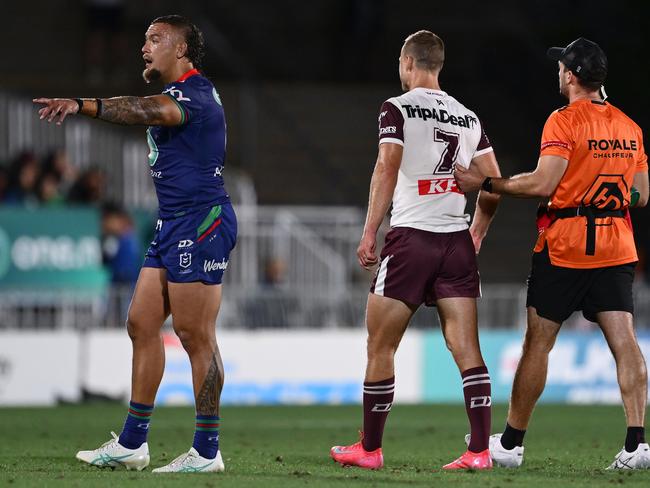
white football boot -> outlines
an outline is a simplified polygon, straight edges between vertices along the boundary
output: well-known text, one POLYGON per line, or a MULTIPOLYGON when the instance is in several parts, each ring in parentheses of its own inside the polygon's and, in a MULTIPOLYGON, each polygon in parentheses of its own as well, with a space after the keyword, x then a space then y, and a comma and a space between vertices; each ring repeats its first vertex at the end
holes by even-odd
POLYGON ((177 473, 220 472, 224 471, 225 467, 222 458, 221 452, 217 450, 217 456, 213 459, 202 458, 193 446, 188 452, 179 456, 167 465, 153 470, 152 473, 177 473))
MULTIPOLYGON (((503 447, 501 440, 502 433, 494 434, 489 437, 489 449, 491 457, 494 463, 499 466, 509 468, 515 468, 520 467, 523 461, 524 447, 522 446, 515 446, 513 449, 509 450, 503 447)), ((465 437, 466 444, 469 445, 472 436, 468 433, 465 437)))
POLYGON ((76 455, 77 459, 93 466, 114 468, 123 466, 128 470, 135 470, 140 471, 148 466, 150 461, 148 446, 146 442, 136 449, 129 449, 119 444, 119 438, 114 432, 110 432, 113 438, 95 450, 79 451, 76 455))
POLYGON ((608 470, 617 469, 650 469, 650 448, 648 443, 641 443, 634 452, 630 453, 623 449, 617 454, 613 463, 607 468, 608 470))

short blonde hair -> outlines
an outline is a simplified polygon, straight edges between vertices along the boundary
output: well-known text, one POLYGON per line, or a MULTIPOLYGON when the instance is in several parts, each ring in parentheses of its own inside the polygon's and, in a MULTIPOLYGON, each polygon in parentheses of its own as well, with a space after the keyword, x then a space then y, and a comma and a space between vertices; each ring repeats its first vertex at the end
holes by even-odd
POLYGON ((429 71, 440 71, 444 62, 444 44, 441 38, 429 31, 425 30, 421 30, 408 36, 405 41, 404 46, 404 54, 414 57, 417 68, 429 71))

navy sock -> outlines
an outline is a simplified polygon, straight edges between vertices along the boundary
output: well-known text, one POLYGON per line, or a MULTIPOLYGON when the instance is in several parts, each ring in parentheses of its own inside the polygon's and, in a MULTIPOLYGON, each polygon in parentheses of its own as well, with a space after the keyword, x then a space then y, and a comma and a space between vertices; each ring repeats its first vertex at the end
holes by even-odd
POLYGON ((218 416, 196 415, 196 425, 193 446, 202 457, 208 459, 213 459, 216 457, 219 446, 219 436, 218 431, 220 423, 220 419, 218 416))
POLYGON ((627 433, 625 443, 625 451, 629 453, 635 452, 640 443, 645 443, 645 432, 644 427, 627 427, 627 433))
POLYGON ((153 410, 153 405, 146 405, 130 401, 128 412, 123 429, 119 437, 119 444, 129 449, 137 449, 146 441, 150 422, 151 415, 153 410))
POLYGON ((504 448, 510 450, 516 446, 520 447, 523 446, 523 441, 526 431, 513 428, 506 422, 506 427, 502 435, 501 439, 501 443, 504 448))

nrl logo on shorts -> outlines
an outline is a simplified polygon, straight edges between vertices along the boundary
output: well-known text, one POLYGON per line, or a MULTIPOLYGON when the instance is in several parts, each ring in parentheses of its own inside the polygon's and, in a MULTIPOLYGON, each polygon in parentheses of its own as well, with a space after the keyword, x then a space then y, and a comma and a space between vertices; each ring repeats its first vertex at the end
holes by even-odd
POLYGON ((184 268, 188 268, 191 264, 191 253, 186 252, 181 254, 180 255, 180 267, 184 268))

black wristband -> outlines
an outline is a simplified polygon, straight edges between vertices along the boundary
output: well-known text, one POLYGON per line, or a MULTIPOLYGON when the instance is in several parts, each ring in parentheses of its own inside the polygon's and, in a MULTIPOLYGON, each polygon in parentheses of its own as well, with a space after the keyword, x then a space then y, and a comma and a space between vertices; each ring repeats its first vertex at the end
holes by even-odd
POLYGON ((80 98, 75 98, 73 99, 78 105, 78 113, 81 113, 84 104, 82 99, 80 98))
POLYGON ((487 192, 492 193, 492 178, 490 177, 486 177, 481 186, 482 189, 487 192))
POLYGON ((97 105, 96 113, 94 117, 95 118, 97 118, 101 116, 103 109, 103 104, 101 99, 100 98, 96 98, 95 100, 97 105))

